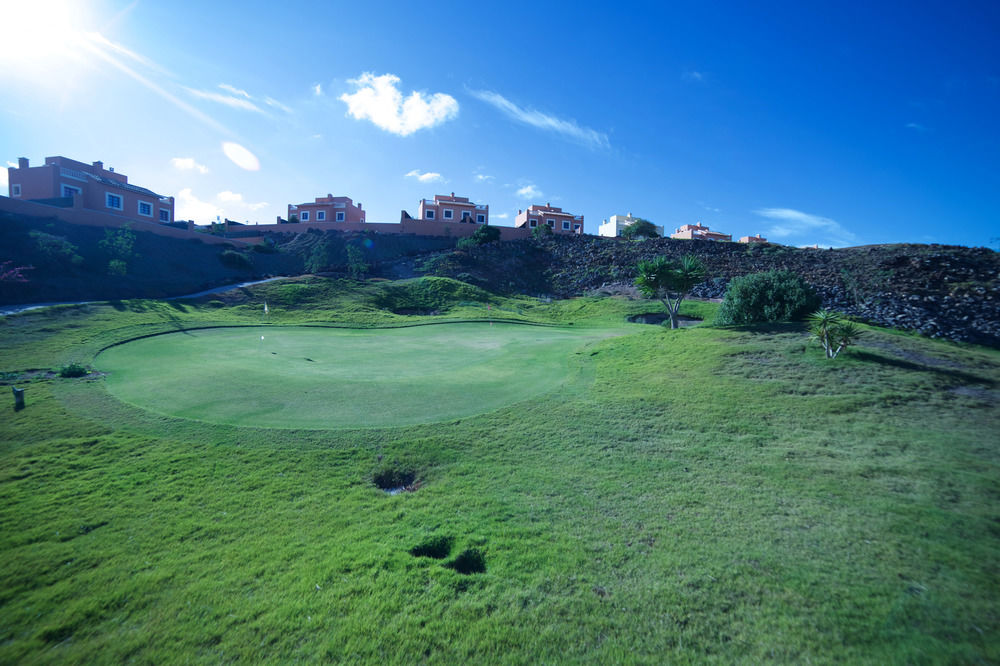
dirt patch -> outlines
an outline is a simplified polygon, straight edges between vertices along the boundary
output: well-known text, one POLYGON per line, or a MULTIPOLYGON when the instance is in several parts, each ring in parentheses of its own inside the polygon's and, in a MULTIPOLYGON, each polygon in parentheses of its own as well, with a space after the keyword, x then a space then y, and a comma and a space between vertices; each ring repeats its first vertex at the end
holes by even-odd
POLYGON ((417 479, 417 474, 415 470, 390 466, 379 469, 373 475, 373 481, 374 485, 388 494, 393 495, 403 492, 413 492, 419 488, 420 483, 417 479))

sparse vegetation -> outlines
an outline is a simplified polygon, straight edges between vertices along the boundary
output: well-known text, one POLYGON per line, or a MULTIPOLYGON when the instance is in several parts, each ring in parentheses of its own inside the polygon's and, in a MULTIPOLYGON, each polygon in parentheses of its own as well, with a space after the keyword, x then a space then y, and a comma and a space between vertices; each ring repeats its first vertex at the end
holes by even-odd
POLYGON ((58 376, 65 378, 76 378, 88 375, 90 371, 85 365, 76 362, 72 362, 62 366, 58 372, 58 376))

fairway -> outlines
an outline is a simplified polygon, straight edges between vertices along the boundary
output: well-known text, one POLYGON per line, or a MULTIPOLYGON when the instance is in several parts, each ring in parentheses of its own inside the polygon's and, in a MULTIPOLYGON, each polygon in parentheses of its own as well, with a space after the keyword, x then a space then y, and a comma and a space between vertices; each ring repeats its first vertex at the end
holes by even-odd
POLYGON ((441 421, 487 412, 552 391, 574 374, 571 359, 583 344, 609 336, 610 332, 507 324, 463 323, 387 329, 361 330, 318 327, 241 327, 194 330, 135 340, 104 351, 95 365, 107 374, 107 387, 118 399, 153 412, 214 423, 285 428, 383 427, 441 421))

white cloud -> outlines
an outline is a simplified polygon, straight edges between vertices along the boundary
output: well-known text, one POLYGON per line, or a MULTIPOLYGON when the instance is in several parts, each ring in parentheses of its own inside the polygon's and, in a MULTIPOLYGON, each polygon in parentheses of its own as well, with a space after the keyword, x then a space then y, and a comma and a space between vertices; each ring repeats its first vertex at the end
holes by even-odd
POLYGON ((222 147, 223 151, 227 157, 235 164, 244 170, 253 171, 258 171, 261 167, 258 159, 251 151, 239 144, 232 142, 223 142, 222 147))
POLYGON ((216 196, 217 200, 225 204, 233 205, 239 207, 246 208, 252 211, 255 211, 268 206, 267 202, 250 203, 245 201, 242 194, 226 190, 218 193, 216 196))
POLYGON ((313 92, 315 96, 321 96, 322 94, 322 89, 321 84, 316 83, 312 88, 313 92))
POLYGON ((422 183, 441 182, 447 182, 440 173, 434 172, 426 172, 421 174, 419 170, 413 169, 404 176, 410 178, 414 178, 422 183))
POLYGON ((187 92, 193 96, 204 99, 216 102, 233 108, 261 113, 264 113, 262 109, 246 98, 222 94, 210 91, 197 90, 192 88, 184 87, 187 92))
POLYGON ((246 91, 235 87, 228 84, 222 83, 217 87, 234 95, 241 96, 247 99, 252 99, 251 95, 246 91))
POLYGON ((529 184, 519 188, 516 192, 517 196, 526 199, 537 199, 542 197, 543 193, 533 184, 529 184))
POLYGON ((194 158, 178 158, 174 157, 170 161, 173 167, 179 170, 195 170, 202 174, 207 174, 210 170, 205 166, 196 162, 194 158))
POLYGON ((508 219, 510 214, 506 213, 500 213, 498 214, 494 214, 491 216, 495 219, 508 219))
POLYGON ((474 179, 478 182, 492 182, 495 180, 494 176, 479 173, 474 174, 474 179))
POLYGON ((184 188, 177 195, 175 201, 175 219, 184 220, 192 220, 203 223, 215 220, 216 216, 221 216, 225 213, 221 208, 210 202, 201 201, 193 195, 191 188, 184 188))
POLYGON ((794 243, 818 244, 822 246, 843 247, 857 243, 857 236, 832 219, 786 208, 767 208, 754 211, 755 214, 770 220, 774 223, 764 235, 769 238, 788 240, 794 243))
POLYGON ((578 142, 592 149, 601 148, 608 148, 610 144, 607 135, 598 131, 578 125, 575 120, 566 120, 534 110, 521 108, 498 93, 485 90, 470 90, 469 93, 478 99, 493 106, 514 120, 546 131, 551 131, 578 142))
POLYGON ((380 76, 365 72, 359 78, 347 81, 357 88, 356 93, 341 95, 339 99, 348 105, 348 114, 358 120, 367 119, 381 129, 404 137, 419 130, 432 127, 455 117, 459 109, 457 101, 449 95, 441 93, 428 94, 412 91, 405 99, 397 86, 400 80, 397 76, 388 73, 380 76))
POLYGON ((929 128, 923 125, 914 122, 910 122, 905 125, 906 128, 916 131, 921 133, 929 131, 929 128))
POLYGON ((697 82, 702 82, 705 80, 705 76, 702 72, 691 70, 684 72, 682 76, 685 80, 697 82))
POLYGON ((290 114, 294 112, 290 107, 271 97, 265 97, 264 102, 269 106, 273 107, 290 114))

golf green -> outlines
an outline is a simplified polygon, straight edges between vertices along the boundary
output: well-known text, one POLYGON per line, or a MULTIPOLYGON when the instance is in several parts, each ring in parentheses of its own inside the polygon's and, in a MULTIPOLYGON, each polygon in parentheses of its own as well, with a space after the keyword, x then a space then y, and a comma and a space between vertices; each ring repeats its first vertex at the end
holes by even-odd
POLYGON ((392 426, 441 421, 491 411, 553 390, 573 375, 571 359, 581 346, 614 333, 607 330, 555 328, 483 322, 364 330, 317 327, 246 327, 193 330, 139 339, 103 351, 96 360, 98 369, 107 373, 106 386, 118 399, 152 412, 215 423, 284 428, 331 428, 392 426))

